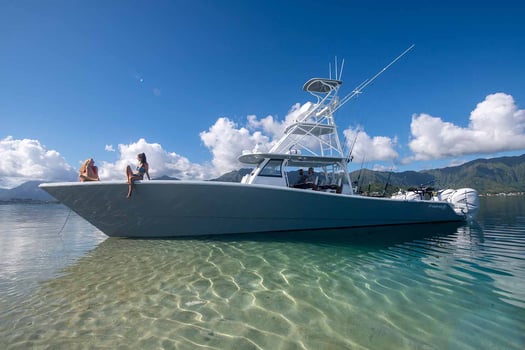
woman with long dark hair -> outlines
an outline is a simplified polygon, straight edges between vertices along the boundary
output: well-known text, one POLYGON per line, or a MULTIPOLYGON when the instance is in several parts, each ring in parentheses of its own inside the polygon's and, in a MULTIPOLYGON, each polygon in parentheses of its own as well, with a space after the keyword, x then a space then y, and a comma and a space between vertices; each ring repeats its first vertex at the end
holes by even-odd
POLYGON ((145 174, 150 181, 149 169, 149 165, 147 162, 145 153, 141 153, 137 155, 137 159, 139 163, 136 168, 137 172, 135 174, 129 165, 127 166, 126 170, 128 186, 128 191, 127 198, 131 197, 134 187, 134 180, 143 180, 145 174))

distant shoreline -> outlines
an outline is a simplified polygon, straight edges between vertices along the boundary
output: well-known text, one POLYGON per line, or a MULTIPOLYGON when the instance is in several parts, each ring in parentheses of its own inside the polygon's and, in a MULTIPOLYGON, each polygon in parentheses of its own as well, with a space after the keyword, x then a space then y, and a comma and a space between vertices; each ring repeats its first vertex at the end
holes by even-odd
POLYGON ((0 200, 0 205, 11 204, 60 204, 60 202, 55 200, 56 201, 48 200, 28 199, 11 199, 7 200, 0 200))
POLYGON ((480 196, 492 197, 507 196, 521 196, 525 195, 525 192, 510 192, 508 193, 490 193, 480 194, 480 196))

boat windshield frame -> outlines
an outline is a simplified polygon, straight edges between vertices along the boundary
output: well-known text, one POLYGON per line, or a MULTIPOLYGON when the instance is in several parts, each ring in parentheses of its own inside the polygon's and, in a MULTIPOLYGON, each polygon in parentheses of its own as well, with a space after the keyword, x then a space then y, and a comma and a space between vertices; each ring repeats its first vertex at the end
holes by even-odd
POLYGON ((283 159, 279 159, 271 158, 273 159, 269 159, 259 172, 258 176, 269 177, 282 177, 283 171, 282 172, 283 166, 283 159))

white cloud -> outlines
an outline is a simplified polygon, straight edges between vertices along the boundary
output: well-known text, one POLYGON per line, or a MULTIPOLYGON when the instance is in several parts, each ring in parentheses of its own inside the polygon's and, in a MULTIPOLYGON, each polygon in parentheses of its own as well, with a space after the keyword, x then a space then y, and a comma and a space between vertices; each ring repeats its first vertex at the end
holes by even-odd
POLYGON ((270 139, 259 131, 251 133, 247 128, 243 127, 239 128, 237 124, 225 117, 218 119, 215 123, 208 131, 199 133, 204 144, 211 152, 213 156, 212 163, 218 173, 224 173, 238 168, 242 165, 237 161, 237 157, 241 154, 243 150, 256 150, 263 151, 267 150, 270 139))
POLYGON ((370 137, 360 126, 356 128, 345 129, 343 133, 345 137, 347 145, 347 149, 352 150, 352 156, 355 161, 360 161, 364 160, 369 161, 391 161, 395 159, 399 156, 395 149, 397 145, 397 138, 391 138, 383 136, 370 137))
POLYGON ((217 175, 210 166, 192 163, 186 158, 174 152, 169 152, 163 149, 161 145, 157 143, 148 143, 145 139, 141 138, 137 142, 129 144, 119 144, 118 149, 121 157, 115 162, 111 163, 103 161, 99 168, 99 172, 101 180, 125 180, 126 176, 125 170, 127 165, 131 165, 133 170, 137 164, 137 154, 141 153, 145 153, 150 167, 150 177, 156 177, 165 175, 182 179, 208 179, 217 175))
POLYGON ((372 170, 376 171, 389 172, 396 171, 397 169, 397 167, 393 166, 394 165, 390 166, 379 164, 375 164, 372 168, 372 170))
POLYGON ((261 129, 261 131, 267 134, 273 140, 280 138, 284 132, 285 128, 298 120, 311 108, 313 104, 310 101, 302 105, 298 103, 294 104, 289 111, 285 117, 284 121, 278 121, 277 119, 270 115, 258 121, 255 115, 251 115, 247 117, 248 123, 248 129, 253 130, 261 129))
POLYGON ((465 128, 460 127, 436 117, 425 114, 414 115, 411 124, 412 139, 409 144, 410 149, 414 152, 413 156, 405 160, 408 161, 437 159, 472 154, 483 154, 525 149, 525 110, 519 110, 516 105, 512 96, 502 93, 496 93, 487 96, 483 102, 479 103, 471 113, 469 126, 465 128))
POLYGON ((115 152, 115 150, 113 146, 114 145, 105 145, 105 151, 111 152, 115 152))
POLYGON ((24 182, 32 180, 73 180, 76 176, 76 170, 72 168, 58 152, 54 150, 48 150, 37 140, 25 139, 17 140, 10 136, 0 140, 0 171, 0 187, 10 188, 19 185, 24 182))
POLYGON ((296 120, 308 110, 312 104, 308 102, 302 105, 298 104, 293 105, 284 120, 280 121, 270 115, 259 120, 256 116, 252 115, 247 116, 247 125, 239 127, 236 123, 225 117, 219 118, 211 128, 207 131, 200 133, 201 140, 213 155, 212 164, 218 174, 222 174, 232 170, 247 167, 236 160, 244 151, 257 152, 264 152, 269 150, 284 132, 285 128, 296 120))

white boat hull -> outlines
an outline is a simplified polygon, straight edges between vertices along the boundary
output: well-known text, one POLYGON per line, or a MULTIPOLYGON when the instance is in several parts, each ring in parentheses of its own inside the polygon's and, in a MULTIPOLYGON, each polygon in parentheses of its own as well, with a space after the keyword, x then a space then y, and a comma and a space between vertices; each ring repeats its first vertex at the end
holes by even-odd
POLYGON ((383 198, 375 198, 262 185, 217 182, 156 180, 152 181, 137 182, 132 198, 126 198, 127 184, 123 182, 49 183, 40 185, 43 189, 107 235, 113 237, 141 237, 146 238, 287 231, 344 228, 440 222, 464 221, 465 216, 456 212, 451 204, 447 202, 402 200, 383 198))

